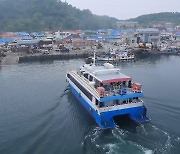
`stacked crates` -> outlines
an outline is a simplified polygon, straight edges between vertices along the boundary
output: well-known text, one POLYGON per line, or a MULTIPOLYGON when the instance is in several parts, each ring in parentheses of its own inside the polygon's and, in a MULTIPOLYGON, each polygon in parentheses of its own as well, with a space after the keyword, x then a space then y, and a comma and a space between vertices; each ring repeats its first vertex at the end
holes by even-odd
POLYGON ((132 86, 132 91, 136 93, 141 93, 142 91, 142 85, 139 83, 133 83, 132 86))

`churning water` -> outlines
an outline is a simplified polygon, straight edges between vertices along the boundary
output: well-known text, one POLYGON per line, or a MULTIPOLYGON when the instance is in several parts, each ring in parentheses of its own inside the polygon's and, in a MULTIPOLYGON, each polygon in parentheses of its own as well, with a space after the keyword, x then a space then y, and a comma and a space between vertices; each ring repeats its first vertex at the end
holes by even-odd
POLYGON ((180 57, 178 56, 143 55, 138 58, 136 62, 122 63, 117 64, 123 73, 132 77, 134 81, 142 83, 145 96, 144 99, 147 109, 148 116, 152 122, 143 124, 137 125, 129 121, 122 122, 117 128, 108 130, 101 130, 72 94, 67 90, 67 84, 65 81, 65 74, 67 70, 75 69, 84 64, 84 60, 80 59, 63 61, 52 61, 41 63, 25 63, 14 65, 5 66, 0 69, 0 154, 72 154, 76 153, 81 154, 107 153, 111 154, 129 154, 133 153, 140 154, 180 154, 180 57))

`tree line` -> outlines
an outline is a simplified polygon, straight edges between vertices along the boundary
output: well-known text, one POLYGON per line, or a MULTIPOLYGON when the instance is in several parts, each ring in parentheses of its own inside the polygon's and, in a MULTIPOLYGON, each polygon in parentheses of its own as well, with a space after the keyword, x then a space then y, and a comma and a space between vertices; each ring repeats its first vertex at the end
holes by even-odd
POLYGON ((95 15, 89 10, 80 10, 65 2, 61 2, 60 0, 13 0, 15 1, 9 0, 0 0, 0 32, 15 31, 26 31, 30 32, 35 31, 58 30, 65 30, 72 29, 70 30, 79 29, 83 29, 81 30, 87 29, 92 30, 104 28, 115 28, 117 19, 106 16, 99 16, 95 15))

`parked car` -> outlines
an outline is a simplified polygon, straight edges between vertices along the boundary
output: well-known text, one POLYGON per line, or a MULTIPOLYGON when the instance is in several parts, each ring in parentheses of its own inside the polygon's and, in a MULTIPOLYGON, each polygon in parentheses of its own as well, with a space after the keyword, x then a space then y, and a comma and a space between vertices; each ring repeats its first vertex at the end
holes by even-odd
POLYGON ((67 48, 65 47, 59 50, 62 52, 67 52, 71 51, 67 48))
POLYGON ((49 50, 44 50, 46 49, 40 51, 44 54, 50 54, 49 50))
POLYGON ((55 52, 60 52, 62 50, 58 49, 54 49, 55 52))
POLYGON ((72 50, 80 50, 80 47, 72 47, 72 50))

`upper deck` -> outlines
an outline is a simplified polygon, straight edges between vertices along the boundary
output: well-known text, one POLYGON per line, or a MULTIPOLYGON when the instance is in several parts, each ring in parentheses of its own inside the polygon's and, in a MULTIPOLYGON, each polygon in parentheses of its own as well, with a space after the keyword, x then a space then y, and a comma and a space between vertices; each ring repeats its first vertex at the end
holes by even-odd
POLYGON ((143 95, 141 89, 141 85, 137 83, 135 84, 137 85, 132 84, 132 80, 129 76, 122 74, 118 68, 114 68, 114 66, 110 64, 107 63, 103 66, 87 65, 86 63, 83 67, 82 66, 78 72, 79 76, 89 84, 98 94, 100 98, 100 102, 119 100, 127 99, 131 98, 142 97, 143 95))

